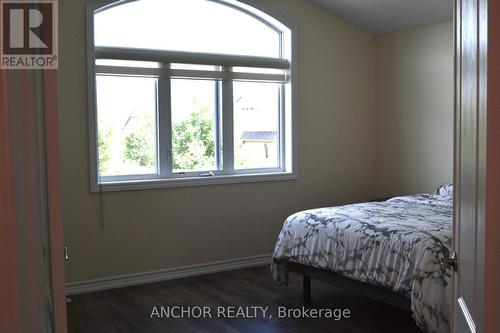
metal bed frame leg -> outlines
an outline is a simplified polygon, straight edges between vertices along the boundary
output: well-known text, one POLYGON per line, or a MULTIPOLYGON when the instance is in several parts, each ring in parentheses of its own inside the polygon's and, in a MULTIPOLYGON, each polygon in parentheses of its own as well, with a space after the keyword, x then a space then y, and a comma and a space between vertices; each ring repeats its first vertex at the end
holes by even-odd
POLYGON ((304 301, 309 302, 311 299, 311 279, 309 276, 303 275, 303 295, 304 301))

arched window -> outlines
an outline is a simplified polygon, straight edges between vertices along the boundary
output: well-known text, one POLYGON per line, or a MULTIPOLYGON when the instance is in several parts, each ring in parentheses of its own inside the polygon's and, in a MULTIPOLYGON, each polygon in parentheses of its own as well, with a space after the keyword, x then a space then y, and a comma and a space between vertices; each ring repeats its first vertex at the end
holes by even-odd
POLYGON ((236 1, 226 0, 141 0, 109 2, 103 5, 90 5, 88 10, 90 131, 93 190, 107 190, 277 179, 294 177, 293 157, 293 109, 292 87, 294 76, 292 53, 292 29, 265 13, 236 1))

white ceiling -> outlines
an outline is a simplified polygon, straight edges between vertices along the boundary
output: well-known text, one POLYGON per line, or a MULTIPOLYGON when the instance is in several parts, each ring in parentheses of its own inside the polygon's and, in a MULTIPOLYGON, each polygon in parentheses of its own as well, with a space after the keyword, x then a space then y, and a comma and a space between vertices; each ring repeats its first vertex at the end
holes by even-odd
POLYGON ((341 18, 362 28, 368 32, 376 35, 429 24, 447 21, 452 19, 453 0, 309 0, 329 10, 341 18))

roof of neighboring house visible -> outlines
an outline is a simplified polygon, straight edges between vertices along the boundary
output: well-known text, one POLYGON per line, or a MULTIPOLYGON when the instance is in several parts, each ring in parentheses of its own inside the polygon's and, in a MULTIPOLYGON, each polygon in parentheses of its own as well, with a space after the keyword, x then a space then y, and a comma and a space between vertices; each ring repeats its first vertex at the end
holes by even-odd
POLYGON ((240 139, 244 141, 275 141, 277 137, 277 132, 275 131, 244 131, 241 136, 240 139))

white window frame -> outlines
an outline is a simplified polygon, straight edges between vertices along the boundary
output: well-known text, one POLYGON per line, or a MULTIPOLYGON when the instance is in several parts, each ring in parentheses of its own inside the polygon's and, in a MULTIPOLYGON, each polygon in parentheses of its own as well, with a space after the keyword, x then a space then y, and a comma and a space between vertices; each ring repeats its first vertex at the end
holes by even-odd
POLYGON ((263 11, 234 0, 208 0, 238 10, 259 20, 280 34, 280 58, 275 58, 169 51, 107 47, 95 47, 94 36, 94 15, 97 11, 111 8, 135 0, 105 0, 91 3, 87 6, 87 56, 88 78, 89 131, 90 179, 92 192, 145 189, 171 187, 284 180, 297 179, 297 126, 296 121, 297 87, 297 47, 295 26, 268 10, 263 11), (172 165, 171 138, 171 121, 164 118, 170 118, 169 103, 162 101, 165 97, 158 96, 157 115, 158 165, 156 174, 99 177, 99 167, 97 127, 96 76, 103 74, 144 76, 157 78, 158 89, 170 92, 170 78, 194 78, 199 77, 220 80, 222 95, 222 143, 226 147, 223 151, 223 169, 211 172, 189 172, 173 176, 170 169, 172 165), (237 80, 252 81, 281 82, 282 86, 280 96, 279 149, 279 168, 267 168, 235 170, 233 165, 234 159, 232 93, 233 87, 232 82, 237 80), (96 66, 97 58, 108 59, 150 61, 166 65, 155 68, 96 66), (210 65, 221 66, 222 71, 205 71, 170 69, 169 63, 210 65), (272 68, 286 70, 286 74, 263 74, 232 72, 231 67, 243 67, 272 68))

